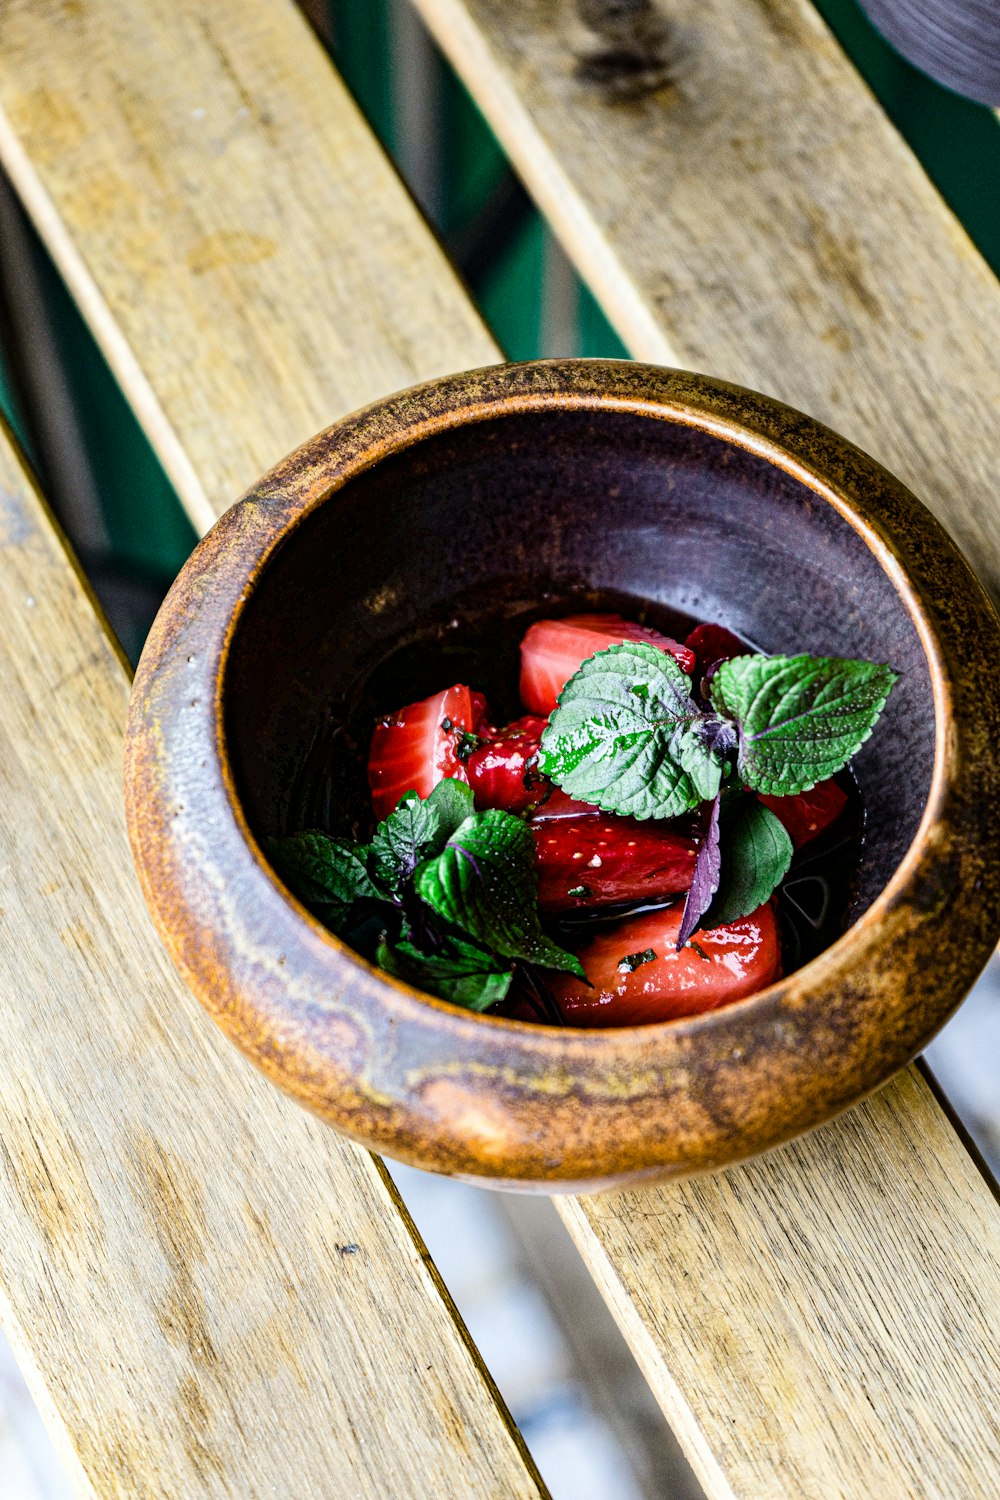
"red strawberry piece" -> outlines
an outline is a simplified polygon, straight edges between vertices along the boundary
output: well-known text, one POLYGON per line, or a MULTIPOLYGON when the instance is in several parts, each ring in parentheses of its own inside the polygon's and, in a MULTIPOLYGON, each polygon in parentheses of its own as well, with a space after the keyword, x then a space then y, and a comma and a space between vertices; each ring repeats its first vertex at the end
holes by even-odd
POLYGON ((794 847, 799 848, 829 828, 843 811, 848 801, 847 795, 835 780, 829 779, 819 783, 809 791, 800 794, 784 796, 761 795, 759 800, 779 818, 791 837, 794 847))
POLYGON ((496 731, 490 723, 489 708, 486 696, 480 692, 472 689, 470 696, 474 726, 474 732, 478 738, 491 738, 496 735, 496 731))
POLYGON ((532 814, 532 821, 536 822, 574 817, 602 817, 606 819, 609 815, 596 805, 586 803, 573 798, 559 788, 550 785, 546 793, 532 814))
POLYGON ((691 672, 695 662, 694 653, 671 638, 649 627, 630 622, 616 614, 570 616, 563 619, 538 621, 529 628, 521 644, 521 700, 527 710, 547 717, 556 706, 559 694, 567 681, 590 656, 611 646, 629 641, 642 641, 670 653, 685 672, 691 672))
POLYGON ((514 812, 525 811, 545 796, 549 783, 537 770, 539 743, 546 721, 540 717, 526 716, 501 729, 471 753, 466 763, 468 781, 474 792, 478 809, 499 808, 514 812))
MULTIPOLYGON (((668 909, 636 916, 600 930, 577 952, 593 988, 566 974, 546 975, 546 980, 567 1025, 579 1027, 614 1027, 661 1022, 713 1010, 761 990, 781 975, 779 931, 772 904, 766 903, 751 915, 712 930, 699 930, 678 954, 675 947, 683 910, 680 903, 668 909)), ((529 1018, 520 1005, 515 1012, 520 1019, 529 1018)))
POLYGON ((456 685, 442 692, 390 714, 377 725, 373 735, 368 766, 368 777, 375 817, 380 820, 393 811, 401 797, 409 790, 415 790, 421 798, 427 797, 439 781, 450 777, 467 781, 466 767, 458 755, 463 735, 473 731, 474 719, 473 695, 466 686, 456 685))
POLYGON ((696 675, 700 678, 711 666, 717 662, 750 653, 751 649, 726 628, 716 624, 699 624, 687 637, 685 644, 694 654, 696 661, 696 675))
POLYGON ((539 906, 543 911, 554 912, 646 899, 660 900, 686 890, 691 884, 697 844, 665 824, 643 823, 607 814, 595 817, 587 813, 561 818, 533 819, 530 825, 535 839, 539 906))

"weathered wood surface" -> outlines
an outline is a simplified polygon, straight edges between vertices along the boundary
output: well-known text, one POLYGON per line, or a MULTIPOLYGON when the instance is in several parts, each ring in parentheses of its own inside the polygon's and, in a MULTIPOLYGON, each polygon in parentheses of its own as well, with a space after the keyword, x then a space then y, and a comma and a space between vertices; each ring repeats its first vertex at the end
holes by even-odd
POLYGON ((573 1, 415 0, 634 356, 705 371, 767 391, 842 431, 900 475, 948 526, 1000 600, 1000 537, 995 458, 1000 418, 1000 292, 997 282, 807 0, 663 0, 676 82, 639 101, 615 102, 577 77, 577 63, 596 40, 576 22, 573 1))
POLYGON ((676 1188, 559 1203, 563 1217, 639 1360, 710 1500, 786 1500, 790 1496, 842 1497, 846 1500, 974 1500, 993 1500, 1000 1470, 1000 1211, 972 1160, 957 1141, 919 1072, 911 1068, 878 1096, 799 1143, 740 1168, 676 1188))
POLYGON ((0 754, 2 918, 0 961, 5 1065, 0 1080, 0 1313, 81 1493, 125 1497, 265 1497, 538 1496, 541 1486, 380 1162, 343 1142, 271 1087, 230 1046, 185 989, 154 937, 131 870, 121 802, 121 736, 128 696, 128 678, 10 447, 0 431, 0 754))
MULTIPOLYGON (((141 908, 122 830, 119 763, 127 684, 70 571, 4 451, 1 788, 19 816, 2 820, 6 1071, 1 1092, 2 1275, 10 1329, 75 1474, 98 1494, 536 1494, 538 1485, 379 1164, 315 1125, 256 1078, 194 1006, 166 963, 141 908)), ((0 144, 5 162, 197 523, 204 527, 261 469, 335 416, 391 388, 467 361, 493 358, 493 346, 297 12, 285 5, 28 5, 0 8, 0 144)))
POLYGON ((392 390, 439 373, 496 360, 498 354, 452 272, 305 22, 288 0, 143 0, 123 6, 116 0, 5 0, 0 7, 0 158, 62 272, 197 527, 202 530, 262 472, 333 419, 392 390))
MULTIPOLYGON (((360 174, 346 157, 346 134, 327 119, 341 93, 283 5, 221 6, 198 28, 192 6, 133 6, 126 16, 94 0, 61 25, 62 7, 21 1, 0 12, 0 103, 8 115, 0 146, 33 213, 165 456, 173 440, 197 479, 184 493, 202 521, 281 451, 348 406, 437 369, 478 364, 496 356, 463 295, 355 122, 349 145, 369 166, 360 174), (269 234, 280 250, 249 265, 249 253, 189 275, 177 270, 200 236, 220 234, 232 223, 240 232, 269 234), (99 117, 115 139, 107 149, 80 134, 79 96, 111 94, 127 103, 99 117), (192 138, 192 112, 225 99, 211 132, 192 138), (332 197, 341 205, 335 248, 315 228, 332 197), (123 60, 139 39, 146 69, 139 84, 123 60), (300 285, 321 247, 320 294, 300 285), (305 237, 302 255, 285 246, 288 225, 305 237), (266 194, 274 231, 262 227, 260 200, 266 194), (81 28, 94 27, 84 69, 81 28), (383 209, 371 208, 373 171, 383 209), (231 81, 235 57, 246 101, 231 81), (288 265, 301 277, 290 294, 288 265)), ((753 1166, 685 1187, 566 1205, 564 1213, 712 1495, 932 1495, 978 1495, 996 1452, 996 1268, 1000 1239, 995 1204, 920 1078, 912 1073, 841 1122, 753 1166)), ((782 308, 784 263, 802 258, 766 231, 777 201, 744 174, 744 223, 692 191, 672 240, 669 180, 645 203, 628 161, 645 153, 624 127, 653 101, 614 113, 585 95, 561 119, 560 158, 573 165, 575 132, 598 131, 605 156, 592 188, 616 192, 615 221, 629 227, 614 251, 573 184, 555 217, 592 259, 636 352, 713 368, 795 399, 864 440, 834 401, 853 386, 841 326, 852 336, 868 284, 822 278, 795 319, 782 308), (661 307, 618 263, 652 211, 664 214, 658 265, 677 263, 678 284, 661 307), (737 276, 741 241, 746 240, 747 273, 737 276)), ((937 413, 921 392, 941 389, 927 350, 902 414, 893 409, 912 350, 878 319, 872 353, 856 352, 859 420, 867 411, 874 434, 912 430, 937 413)), ((838 66, 828 44, 792 3, 750 7, 732 0, 717 16, 725 48, 742 26, 751 45, 761 25, 768 58, 816 52, 826 73, 838 66)), ((980 287, 981 270, 960 233, 934 205, 932 221, 951 247, 940 285, 922 289, 927 299, 956 297, 965 319, 952 337, 980 349, 990 324, 962 278, 980 287)), ((556 11, 514 2, 492 21, 539 84, 536 119, 546 110, 556 11)), ((972 479, 979 527, 985 495, 977 446, 942 449, 940 435, 898 467, 926 494, 917 470, 923 461, 940 511, 950 464, 972 479)), ((855 258, 869 242, 874 204, 857 199, 858 172, 836 157, 823 197, 856 218, 844 243, 855 258)), ((488 111, 517 104, 516 78, 488 57, 476 89, 488 111)), ((765 110, 749 143, 765 167, 785 150, 782 120, 765 110)), ((858 142, 833 111, 819 143, 858 142)), ((760 92, 751 62, 725 52, 730 72, 760 92)), ((204 1040, 219 1076, 244 1065, 204 1040)), ((571 90, 571 61, 560 51, 554 87, 571 90)), ((463 48, 469 36, 466 12, 448 15, 463 48)), ((990 393, 965 393, 957 407, 978 412, 990 393)), ((661 143, 654 154, 672 175, 682 170, 661 143)), ((817 230, 814 243, 835 263, 837 247, 817 230)), ((715 47, 707 10, 698 35, 715 47)), ((546 173, 557 159, 542 141, 546 173)), ((702 137, 689 119, 690 151, 702 137)), ((704 107, 702 130, 719 129, 704 107)), ((811 198, 798 176, 804 215, 811 198)))
MULTIPOLYGON (((542 7, 527 0, 415 0, 634 355, 709 371, 768 391, 830 422, 900 473, 943 519, 1000 597, 1000 515, 994 463, 1000 416, 1000 287, 805 0, 682 0, 667 7, 678 52, 676 85, 637 102, 613 102, 576 78, 576 60, 591 44, 568 3, 542 7)), ((913 1071, 840 1122, 757 1164, 686 1186, 562 1205, 562 1211, 710 1496, 994 1496, 1000 1463, 1000 1212, 919 1074, 913 1071)))

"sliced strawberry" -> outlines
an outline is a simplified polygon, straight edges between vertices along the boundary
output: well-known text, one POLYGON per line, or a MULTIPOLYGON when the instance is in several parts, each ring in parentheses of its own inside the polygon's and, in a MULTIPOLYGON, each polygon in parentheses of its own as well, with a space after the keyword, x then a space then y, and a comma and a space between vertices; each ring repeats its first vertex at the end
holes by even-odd
POLYGON ((568 1026, 583 1027, 629 1026, 664 1021, 713 1010, 757 991, 779 977, 781 969, 778 925, 770 902, 749 916, 710 931, 697 931, 679 954, 675 948, 682 912, 680 903, 668 909, 633 917, 599 931, 578 953, 593 988, 566 974, 545 977, 568 1026), (650 951, 655 957, 641 961, 650 951))
POLYGON ((524 812, 546 794, 550 784, 536 769, 540 739, 546 723, 543 718, 526 716, 498 731, 470 755, 466 764, 469 783, 475 794, 478 809, 499 808, 514 812, 524 812))
POLYGON ((474 733, 481 738, 491 738, 495 736, 496 731, 489 722, 489 708, 486 695, 473 689, 470 693, 471 708, 474 725, 474 733))
POLYGON ((559 788, 550 785, 544 797, 532 814, 532 822, 540 822, 555 819, 582 817, 606 817, 610 816, 596 805, 586 803, 573 798, 559 788))
POLYGON ((559 693, 584 660, 610 646, 628 641, 642 641, 670 653, 685 672, 691 672, 695 662, 694 653, 671 638, 651 628, 630 622, 617 615, 573 615, 564 619, 538 621, 529 628, 521 644, 521 672, 520 689, 522 702, 529 711, 547 717, 556 706, 559 693))
POLYGON ((751 653, 751 649, 726 628, 716 624, 699 624, 687 637, 685 644, 694 654, 696 661, 696 674, 699 679, 716 662, 751 653))
POLYGON ((830 827, 843 811, 848 801, 847 795, 835 780, 829 779, 819 783, 809 791, 795 795, 781 796, 761 795, 759 800, 775 814, 786 828, 796 849, 801 847, 830 827))
POLYGON ((539 906, 543 911, 554 912, 646 899, 659 900, 686 890, 691 884, 697 845, 665 824, 642 823, 608 814, 595 817, 586 811, 583 815, 533 820, 531 825, 535 840, 539 906))
POLYGON ((440 780, 451 777, 467 781, 465 764, 457 756, 462 735, 473 731, 475 711, 471 691, 463 685, 456 685, 420 702, 407 706, 388 716, 377 725, 373 735, 368 766, 368 779, 376 818, 380 820, 388 815, 407 791, 415 790, 421 798, 426 798, 440 780))

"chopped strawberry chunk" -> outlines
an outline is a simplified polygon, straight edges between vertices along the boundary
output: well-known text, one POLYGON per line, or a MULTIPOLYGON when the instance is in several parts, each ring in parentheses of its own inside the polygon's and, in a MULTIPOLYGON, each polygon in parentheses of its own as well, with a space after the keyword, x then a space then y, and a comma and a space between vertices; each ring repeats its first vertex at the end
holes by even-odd
POLYGON ((491 738, 495 736, 496 731, 489 722, 489 708, 486 695, 473 689, 470 693, 471 708, 473 723, 473 731, 479 738, 491 738))
POLYGON ((795 795, 781 796, 761 795, 759 800, 777 816, 791 836, 794 846, 798 848, 818 836, 834 823, 846 806, 848 799, 846 794, 835 780, 829 779, 819 783, 809 791, 795 795))
POLYGON ((640 625, 613 614, 584 615, 535 622, 528 630, 521 644, 521 676, 520 689, 522 702, 529 711, 547 717, 556 706, 559 694, 567 681, 590 656, 611 646, 629 641, 645 642, 671 654, 685 672, 690 672, 695 664, 695 653, 671 638, 649 627, 640 625))
POLYGON ((473 732, 474 720, 473 696, 465 685, 456 685, 444 691, 390 714, 377 725, 373 735, 368 766, 368 777, 375 817, 380 820, 388 815, 407 791, 413 790, 425 799, 439 781, 450 777, 467 781, 465 764, 457 755, 463 734, 473 732))
POLYGON ((469 783, 475 793, 477 809, 498 808, 513 812, 525 811, 544 797, 550 783, 536 769, 540 738, 547 722, 540 717, 526 716, 496 732, 469 756, 466 766, 469 783))
POLYGON ((559 788, 551 786, 532 814, 532 822, 575 817, 608 817, 607 812, 595 805, 586 803, 573 798, 559 788))
POLYGON ((535 840, 539 906, 542 911, 554 912, 639 900, 659 900, 686 890, 690 886, 696 857, 696 843, 663 824, 642 823, 607 814, 595 817, 587 810, 581 815, 531 820, 535 840))
POLYGON ((750 653, 751 649, 726 628, 716 624, 699 624, 687 637, 685 644, 694 654, 696 661, 696 675, 700 679, 707 670, 717 662, 750 653))
POLYGON ((613 1027, 665 1021, 713 1010, 753 993, 774 981, 781 973, 779 932, 772 904, 765 904, 751 915, 712 930, 699 930, 678 954, 675 947, 683 910, 680 903, 671 908, 630 918, 600 931, 577 952, 593 988, 566 974, 545 977, 568 1026, 613 1027))

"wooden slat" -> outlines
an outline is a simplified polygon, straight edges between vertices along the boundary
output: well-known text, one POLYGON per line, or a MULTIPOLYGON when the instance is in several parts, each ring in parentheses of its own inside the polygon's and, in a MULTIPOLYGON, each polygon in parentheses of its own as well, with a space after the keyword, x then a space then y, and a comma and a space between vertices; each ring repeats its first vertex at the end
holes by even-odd
MULTIPOLYGON (((0 1206, 5 1314, 37 1395, 84 1490, 105 1495, 536 1495, 540 1484, 380 1164, 315 1124, 255 1077, 192 1003, 163 957, 141 907, 122 830, 119 765, 128 684, 6 448, 0 456, 3 499, 0 785, 9 816, 0 821, 5 914, 2 965, 8 1063, 0 1090, 0 1206)), ((334 416, 387 390, 494 349, 299 15, 287 5, 49 5, 0 8, 0 137, 5 161, 197 523, 204 527, 260 470, 334 416), (421 296, 403 295, 412 274, 421 296)))
POLYGON ((995 456, 1000 416, 1000 294, 990 272, 807 0, 671 0, 661 6, 670 23, 678 82, 645 100, 616 104, 577 79, 576 61, 590 45, 570 3, 539 5, 533 0, 415 0, 634 356, 709 372, 774 394, 838 428, 900 475, 943 520, 1000 599, 1000 547, 995 456))
POLYGON ((955 1138, 922 1077, 913 1069, 838 1122, 765 1159, 682 1187, 561 1203, 563 1218, 624 1331, 710 1500, 779 1500, 799 1495, 872 1499, 994 1500, 1000 1468, 1000 1213, 975 1165, 955 1138))
POLYGON ((202 530, 262 472, 334 418, 394 389, 445 371, 496 360, 497 351, 356 109, 291 0, 137 0, 125 6, 114 0, 5 0, 0 6, 0 157, 106 354, 195 524, 202 530))
POLYGON ((540 1495, 538 1479, 380 1162, 340 1140, 270 1086, 237 1055, 184 988, 153 936, 130 868, 120 791, 121 734, 128 698, 127 676, 7 440, 0 431, 0 702, 2 937, 0 952, 5 1061, 0 1081, 0 1312, 72 1475, 85 1495, 129 1497, 338 1497, 540 1495))
MULTIPOLYGON (((983 1309, 994 1298, 998 1235, 992 1201, 918 1077, 911 1074, 846 1120, 756 1165, 690 1186, 570 1205, 564 1211, 713 1495, 955 1494, 942 1486, 954 1453, 944 1432, 980 1432, 962 1494, 975 1495, 994 1440, 996 1403, 983 1309), (839 1367, 849 1351, 860 1374, 853 1382, 839 1367), (922 1361, 926 1379, 916 1400, 914 1366, 922 1361), (808 1418, 810 1442, 800 1441, 794 1427, 808 1418)), ((270 440, 287 447, 337 411, 298 410, 302 431, 280 430, 286 386, 246 389, 261 339, 244 306, 283 307, 269 328, 268 367, 289 369, 304 340, 317 360, 316 319, 326 319, 324 298, 285 294, 285 235, 271 260, 228 268, 201 299, 175 267, 189 250, 189 198, 223 222, 231 193, 243 203, 239 172, 218 169, 208 138, 185 155, 185 180, 151 170, 144 134, 157 119, 158 139, 179 151, 183 132, 163 102, 186 85, 164 74, 194 31, 189 4, 156 10, 155 30, 171 43, 142 53, 146 68, 130 99, 141 145, 125 151, 127 111, 102 121, 115 135, 109 154, 130 182, 122 214, 99 184, 104 167, 50 102, 107 93, 121 27, 153 34, 152 5, 131 6, 127 18, 94 0, 62 25, 52 5, 20 0, 0 24, 0 100, 14 125, 2 138, 23 193, 109 351, 133 339, 148 388, 146 411, 165 413, 207 491, 223 499, 274 456, 270 440), (136 252, 134 216, 140 210, 157 229, 156 255, 136 252), (209 419, 203 421, 194 348, 201 352, 209 419), (249 403, 244 417, 224 403, 229 387, 249 403), (216 455, 219 432, 239 450, 216 455), (80 29, 96 20, 84 54, 80 29), (114 265, 117 240, 128 272, 114 265)), ((372 386, 344 403, 448 364, 459 368, 494 356, 458 289, 397 197, 378 223, 396 247, 396 273, 380 283, 365 271, 373 209, 365 202, 343 217, 337 251, 348 326, 383 330, 356 343, 356 357, 372 386), (390 327, 410 330, 406 359, 371 350, 390 327), (418 311, 428 276, 433 316, 418 311)), ((286 9, 216 6, 218 44, 237 49, 248 106, 256 119, 264 99, 271 124, 254 127, 254 150, 270 164, 273 136, 295 121, 282 162, 281 196, 297 193, 297 172, 340 181, 345 167, 315 122, 336 88, 299 41, 286 9), (297 80, 304 81, 276 108, 275 73, 297 80)), ((549 8, 514 4, 497 11, 520 55, 535 39, 524 30, 529 12, 551 41, 549 8)), ((731 333, 703 318, 704 356, 688 362, 718 365, 731 333)), ((508 74, 491 71, 482 104, 516 101, 508 74)), ((776 388, 789 354, 780 341, 755 383, 776 388)), ((953 226, 948 286, 962 275, 970 254, 953 226)), ((308 237, 309 254, 291 263, 306 271, 318 240, 306 210, 294 221, 308 237)), ((346 367, 331 375, 319 361, 305 385, 352 378, 346 367)), ((145 390, 123 357, 116 360, 135 401, 145 390)), ((205 77, 204 45, 182 67, 205 77)), ((747 211, 766 221, 767 199, 757 206, 747 182, 747 211)), ((826 343, 805 332, 810 358, 822 359, 826 343)), ((619 131, 630 118, 643 104, 608 117, 619 131)), ((782 270, 781 243, 769 251, 773 276, 782 270)), ((627 179, 627 151, 608 170, 627 179)), ((772 5, 761 13, 778 19, 798 13, 772 5)), ((726 37, 738 12, 759 13, 733 0, 726 37)), ((762 158, 781 142, 756 136, 762 158)), ((712 245, 706 247, 704 281, 712 284, 712 245)), ((456 13, 456 42, 466 40, 464 13, 456 13)), ((565 51, 558 53, 563 87, 570 70, 565 51)), ((228 88, 221 66, 211 78, 216 90, 228 88)), ((857 236, 868 223, 858 204, 857 236)), ((582 102, 581 128, 594 128, 582 102)), ((836 305, 832 288, 815 293, 836 305)), ((653 306, 641 316, 658 327, 653 306)))
MULTIPOLYGON (((528 0, 415 0, 634 355, 711 371, 771 392, 827 420, 899 472, 945 521, 1000 598, 1000 514, 994 464, 1000 417, 1000 287, 804 0, 673 0, 667 11, 681 54, 676 87, 636 103, 610 103, 576 80, 573 50, 586 46, 570 6, 539 6, 528 0)), ((687 1186, 561 1205, 564 1216, 710 1496, 994 1497, 1000 1464, 1000 1213, 919 1074, 912 1071, 842 1121, 756 1164, 687 1186)))

